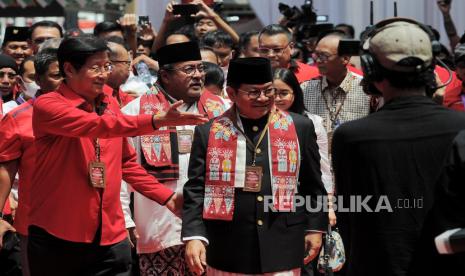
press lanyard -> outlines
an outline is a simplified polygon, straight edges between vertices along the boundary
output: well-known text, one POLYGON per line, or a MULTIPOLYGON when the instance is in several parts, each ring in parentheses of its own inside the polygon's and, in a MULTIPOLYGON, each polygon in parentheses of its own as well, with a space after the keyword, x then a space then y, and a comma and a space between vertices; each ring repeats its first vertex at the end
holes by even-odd
POLYGON ((101 148, 99 142, 99 138, 96 138, 95 141, 95 149, 96 161, 99 162, 101 161, 101 148))
MULTIPOLYGON (((259 148, 260 145, 264 138, 271 120, 271 112, 268 117, 267 123, 262 131, 256 144, 252 141, 238 125, 237 122, 237 117, 233 120, 233 123, 237 130, 238 129, 245 138, 248 145, 252 147, 253 149, 252 166, 256 165, 256 155, 262 151, 259 148)), ((237 110, 235 113, 236 115, 237 116, 237 110)))

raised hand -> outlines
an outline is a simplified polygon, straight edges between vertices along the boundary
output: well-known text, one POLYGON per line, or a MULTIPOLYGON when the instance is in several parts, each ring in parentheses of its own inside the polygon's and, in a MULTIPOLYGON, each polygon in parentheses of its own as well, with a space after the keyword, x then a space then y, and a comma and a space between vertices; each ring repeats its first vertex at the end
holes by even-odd
POLYGON ((167 112, 158 114, 153 116, 154 124, 157 128, 168 126, 196 125, 202 124, 208 122, 208 118, 206 115, 179 111, 178 108, 183 104, 182 100, 174 103, 167 112))

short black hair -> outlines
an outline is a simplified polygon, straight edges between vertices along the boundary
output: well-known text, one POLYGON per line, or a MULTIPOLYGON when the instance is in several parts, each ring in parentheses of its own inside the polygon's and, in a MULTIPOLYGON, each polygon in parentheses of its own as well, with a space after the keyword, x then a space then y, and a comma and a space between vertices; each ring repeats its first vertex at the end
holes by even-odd
POLYGON ((337 29, 341 27, 342 28, 348 28, 346 29, 350 32, 347 34, 349 37, 350 38, 354 38, 355 36, 355 30, 353 26, 345 23, 341 23, 339 24, 338 24, 333 28, 337 29))
POLYGON ((26 57, 21 63, 19 67, 18 74, 18 75, 22 76, 25 72, 25 64, 28 62, 32 61, 34 64, 34 61, 35 57, 33 56, 28 56, 30 57, 26 57))
POLYGON ((227 33, 221 30, 215 30, 217 31, 208 32, 202 37, 201 42, 200 44, 205 45, 211 47, 215 47, 215 45, 221 45, 232 48, 234 47, 234 42, 231 36, 227 33))
POLYGON ((277 68, 273 73, 273 80, 281 80, 291 88, 294 94, 294 100, 292 104, 287 111, 296 113, 301 114, 305 114, 306 110, 304 102, 303 92, 295 75, 291 70, 284 68, 277 68))
POLYGON ((208 62, 203 62, 205 74, 205 80, 204 84, 205 86, 210 85, 214 85, 222 89, 224 85, 225 80, 224 73, 220 66, 216 64, 208 62))
POLYGON ((437 84, 434 70, 434 66, 430 66, 430 67, 423 71, 419 72, 408 73, 389 70, 385 68, 381 68, 382 74, 384 79, 385 79, 395 88, 404 90, 409 89, 419 89, 424 88, 427 93, 433 91, 437 84))
POLYGON ((259 33, 258 31, 251 31, 243 33, 240 35, 240 39, 239 43, 240 49, 245 49, 250 43, 252 37, 256 35, 257 35, 258 37, 259 33))
POLYGON ((33 31, 38 27, 44 27, 55 28, 59 30, 60 36, 61 37, 63 37, 63 30, 61 26, 57 23, 53 21, 46 20, 42 20, 35 23, 30 27, 29 32, 29 38, 31 38, 33 31))
POLYGON ((99 23, 94 27, 93 35, 94 33, 94 36, 98 37, 103 33, 111 32, 115 31, 119 31, 123 32, 121 25, 115 22, 108 21, 104 21, 99 23))
POLYGON ((259 33, 259 41, 262 35, 271 36, 281 34, 285 34, 288 39, 288 43, 292 41, 292 33, 285 27, 278 24, 272 24, 263 28, 259 33))
POLYGON ((46 48, 36 54, 34 61, 34 64, 36 75, 41 76, 43 76, 48 70, 50 65, 54 62, 58 61, 58 59, 57 55, 58 49, 52 48, 46 48))
POLYGON ((109 51, 105 41, 100 38, 92 36, 82 36, 80 37, 70 37, 63 40, 58 49, 57 55, 58 57, 60 73, 65 77, 64 68, 64 63, 69 62, 76 70, 80 70, 86 62, 89 57, 97 53, 102 52, 109 51))
POLYGON ((183 25, 183 26, 177 29, 171 33, 166 36, 167 37, 172 34, 181 34, 186 36, 189 40, 193 41, 197 41, 195 34, 194 26, 192 25, 183 25))

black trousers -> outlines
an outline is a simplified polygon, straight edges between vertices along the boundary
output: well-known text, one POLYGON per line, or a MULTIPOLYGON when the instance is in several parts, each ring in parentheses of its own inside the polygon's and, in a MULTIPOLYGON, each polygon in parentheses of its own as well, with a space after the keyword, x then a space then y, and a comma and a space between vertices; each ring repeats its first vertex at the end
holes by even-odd
POLYGON ((77 243, 59 239, 40 228, 35 226, 29 226, 28 254, 30 271, 31 276, 61 276, 65 275, 70 276, 129 276, 131 273, 131 251, 129 241, 126 239, 116 244, 105 246, 100 246, 97 238, 93 243, 77 243))

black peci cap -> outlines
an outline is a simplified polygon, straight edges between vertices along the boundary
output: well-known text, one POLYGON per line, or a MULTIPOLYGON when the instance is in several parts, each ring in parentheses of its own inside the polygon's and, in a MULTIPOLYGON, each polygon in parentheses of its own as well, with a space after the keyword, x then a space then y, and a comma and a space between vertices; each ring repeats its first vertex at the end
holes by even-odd
POLYGON ((251 57, 247 58, 241 58, 230 61, 227 79, 228 83, 243 84, 262 84, 270 82, 273 80, 272 73, 271 65, 270 61, 266 58, 258 57, 251 57))
POLYGON ((3 45, 4 45, 8 42, 13 41, 27 41, 29 38, 29 27, 23 27, 9 26, 5 28, 5 33, 3 41, 3 45))
POLYGON ((200 51, 197 42, 189 42, 177 43, 164 46, 159 49, 156 54, 160 67, 167 64, 171 64, 179 62, 201 60, 200 51))

